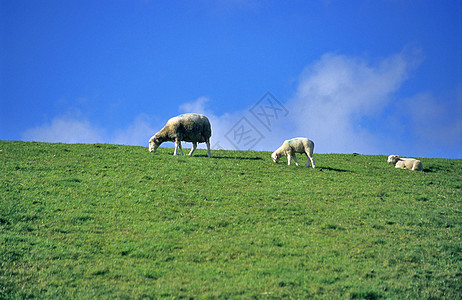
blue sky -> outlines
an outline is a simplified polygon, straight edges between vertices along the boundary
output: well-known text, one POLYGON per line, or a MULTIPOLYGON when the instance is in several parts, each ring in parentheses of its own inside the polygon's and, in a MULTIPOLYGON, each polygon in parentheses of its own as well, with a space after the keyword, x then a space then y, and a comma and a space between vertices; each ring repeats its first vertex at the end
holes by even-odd
POLYGON ((206 113, 212 124, 212 145, 214 149, 264 150, 273 151, 286 139, 305 135, 315 142, 315 153, 398 154, 404 156, 462 158, 462 3, 458 0, 427 1, 375 0, 338 1, 334 0, 292 1, 225 0, 169 1, 130 0, 100 1, 42 1, 0 0, 0 139, 73 143, 111 143, 147 146, 148 139, 163 126, 169 118, 184 112, 206 113))

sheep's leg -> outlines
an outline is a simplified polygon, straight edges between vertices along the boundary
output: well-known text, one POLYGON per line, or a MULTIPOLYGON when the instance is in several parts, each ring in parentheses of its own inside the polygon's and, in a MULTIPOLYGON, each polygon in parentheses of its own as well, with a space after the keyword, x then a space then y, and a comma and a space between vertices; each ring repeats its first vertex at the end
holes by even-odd
POLYGON ((306 153, 308 160, 305 166, 306 167, 308 167, 310 165, 310 161, 311 163, 312 168, 315 168, 315 164, 314 157, 311 155, 307 153, 306 153))
POLYGON ((291 159, 291 155, 289 154, 287 155, 288 165, 290 165, 291 159))
POLYGON ((175 141, 174 151, 173 155, 176 156, 177 154, 178 145, 178 141, 175 141))
POLYGON ((208 157, 210 158, 211 157, 210 144, 210 140, 208 139, 207 138, 206 143, 208 151, 208 157))
POLYGON ((299 166, 299 164, 296 157, 295 153, 294 152, 293 156, 296 166, 299 166))
POLYGON ((179 147, 181 155, 183 155, 182 147, 181 143, 182 142, 177 140, 175 141, 175 145, 174 154, 172 155, 176 156, 177 154, 177 150, 179 147))
POLYGON ((310 157, 309 157, 311 162, 312 168, 315 168, 316 167, 314 157, 312 156, 310 157))
POLYGON ((306 157, 307 155, 307 160, 308 158, 306 165, 305 163, 305 167, 308 167, 310 163, 310 159, 307 152, 306 154, 305 152, 306 157))
POLYGON ((180 140, 178 143, 181 155, 184 155, 182 149, 182 144, 180 140))
POLYGON ((197 142, 193 142, 193 145, 189 154, 188 155, 188 156, 192 156, 197 146, 197 142))
POLYGON ((293 157, 296 165, 297 166, 299 166, 299 164, 297 160, 295 153, 293 157))

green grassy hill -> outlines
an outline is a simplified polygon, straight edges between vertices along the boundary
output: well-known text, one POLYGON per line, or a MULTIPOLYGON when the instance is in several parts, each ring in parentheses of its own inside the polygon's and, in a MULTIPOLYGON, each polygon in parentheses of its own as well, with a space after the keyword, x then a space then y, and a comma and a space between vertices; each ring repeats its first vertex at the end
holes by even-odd
MULTIPOLYGON (((386 157, 342 154, 315 154, 317 169, 287 166, 285 158, 278 164, 272 163, 269 152, 235 151, 212 151, 213 158, 206 158, 206 150, 197 150, 195 157, 172 157, 172 149, 161 148, 154 155, 142 147, 99 144, 94 145, 3 142, 0 146, 0 298, 73 298, 86 299, 141 298, 278 298, 404 299, 456 299, 462 295, 462 160, 422 159, 424 172, 399 170, 386 163, 386 157)), ((306 164, 306 157, 298 155, 300 165, 306 164)))

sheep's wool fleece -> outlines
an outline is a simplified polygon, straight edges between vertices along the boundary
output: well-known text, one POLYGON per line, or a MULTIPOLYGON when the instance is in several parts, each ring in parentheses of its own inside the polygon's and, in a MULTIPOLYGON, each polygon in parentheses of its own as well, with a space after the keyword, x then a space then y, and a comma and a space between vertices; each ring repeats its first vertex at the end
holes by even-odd
POLYGON ((414 170, 421 170, 423 169, 422 164, 420 160, 412 159, 407 159, 405 160, 401 160, 397 161, 395 166, 398 168, 414 170))
POLYGON ((305 153, 305 150, 311 148, 312 148, 310 144, 312 144, 312 143, 309 139, 305 138, 296 138, 288 140, 287 140, 283 143, 287 143, 296 153, 305 153))
POLYGON ((205 116, 198 114, 183 114, 169 119, 164 128, 172 128, 175 133, 179 135, 178 137, 182 140, 188 142, 204 142, 211 137, 211 126, 209 120, 205 116))
POLYGON ((396 168, 404 169, 417 170, 422 170, 423 168, 421 161, 416 159, 410 158, 401 158, 397 155, 390 155, 388 158, 387 162, 390 163, 394 164, 396 168))

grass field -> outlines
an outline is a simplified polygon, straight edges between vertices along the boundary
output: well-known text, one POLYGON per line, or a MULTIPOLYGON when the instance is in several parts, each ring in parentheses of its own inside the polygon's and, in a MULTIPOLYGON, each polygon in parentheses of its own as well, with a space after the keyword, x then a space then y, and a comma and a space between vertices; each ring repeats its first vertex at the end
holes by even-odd
MULTIPOLYGON (((462 160, 422 159, 425 172, 401 171, 386 163, 386 157, 345 154, 315 154, 317 169, 287 166, 285 158, 278 164, 272 163, 269 152, 235 151, 212 151, 213 158, 207 158, 205 150, 197 150, 195 157, 172 157, 173 149, 161 148, 153 155, 144 147, 109 145, 57 144, 1 141, 0 149, 0 299, 45 298, 111 299, 118 298, 237 298, 404 299, 461 299, 462 292, 462 160)), ((306 164, 306 157, 299 155, 300 166, 306 164)))

